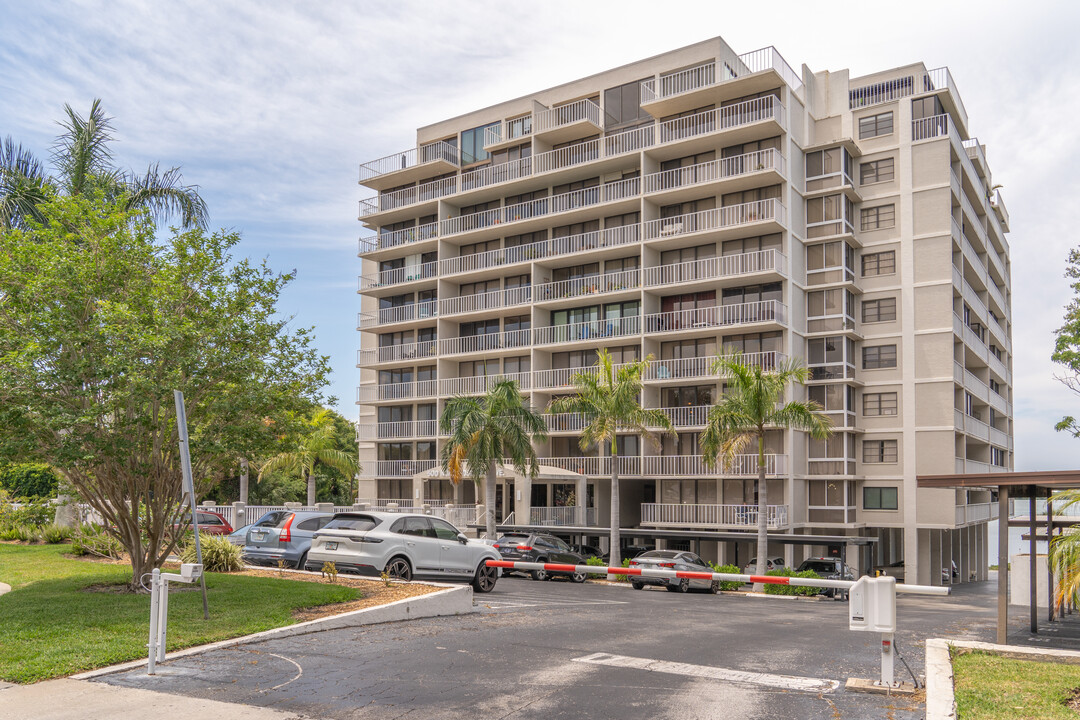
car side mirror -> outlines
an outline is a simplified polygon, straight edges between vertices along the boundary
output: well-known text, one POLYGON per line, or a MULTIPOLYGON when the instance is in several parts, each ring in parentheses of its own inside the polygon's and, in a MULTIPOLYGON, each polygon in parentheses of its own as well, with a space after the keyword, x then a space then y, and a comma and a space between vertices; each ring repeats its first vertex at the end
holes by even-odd
POLYGON ((463 544, 463 545, 468 543, 468 539, 464 534, 460 533, 459 533, 457 537, 459 543, 463 544))

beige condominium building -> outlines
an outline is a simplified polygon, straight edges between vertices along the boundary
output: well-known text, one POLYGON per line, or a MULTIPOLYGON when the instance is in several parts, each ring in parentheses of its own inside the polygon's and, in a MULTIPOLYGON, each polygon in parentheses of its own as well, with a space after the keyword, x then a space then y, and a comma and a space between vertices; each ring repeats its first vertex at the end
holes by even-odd
MULTIPOLYGON (((736 351, 767 368, 786 356, 806 359, 813 381, 790 391, 820 402, 836 426, 828 442, 809 441, 803 432, 769 431, 766 445, 771 552, 794 564, 829 548, 783 543, 784 535, 847 535, 878 539, 858 563, 905 569, 908 582, 961 582, 986 576, 988 521, 997 513, 989 491, 916 490, 916 475, 1013 469, 1009 218, 949 69, 913 64, 855 78, 846 71, 794 71, 773 47, 740 55, 717 38, 419 128, 415 147, 360 165, 360 183, 377 194, 360 202, 361 237, 359 387, 362 501, 445 507, 467 515, 483 492, 470 484, 454 488, 439 467, 438 415, 449 397, 483 393, 497 378, 514 378, 537 408, 570 391, 572 374, 590 367, 603 346, 621 363, 650 356, 643 403, 666 410, 679 433, 656 446, 631 435, 618 439, 622 526, 641 533, 670 529, 751 532, 756 522, 757 455, 740 456, 725 471, 710 470, 699 456, 698 434, 724 383, 710 371, 715 355, 736 351)), ((542 473, 532 481, 507 468, 499 474, 495 512, 499 522, 543 526, 608 526, 611 459, 579 448, 580 416, 549 416, 550 439, 538 445, 542 473)), ((708 559, 745 564, 750 558, 752 534, 744 541, 698 539, 693 547, 708 559)))

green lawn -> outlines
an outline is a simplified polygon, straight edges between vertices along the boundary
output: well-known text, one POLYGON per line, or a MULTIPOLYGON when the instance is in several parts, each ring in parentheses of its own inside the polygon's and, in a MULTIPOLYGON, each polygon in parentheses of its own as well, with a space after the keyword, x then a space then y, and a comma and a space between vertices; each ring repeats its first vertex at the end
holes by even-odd
MULTIPOLYGON (((62 557, 71 550, 69 545, 24 545, 0 544, 0 581, 10 584, 14 590, 0 597, 0 680, 26 683, 126 661, 146 657, 150 595, 86 590, 89 585, 123 585, 131 576, 130 566, 95 563, 62 557)), ((210 620, 203 620, 200 592, 188 590, 170 593, 168 647, 169 651, 257 632, 294 623, 292 610, 358 599, 362 593, 352 588, 274 578, 208 574, 207 579, 210 620)))
POLYGON ((958 720, 1056 720, 1076 720, 1078 714, 1064 704, 1080 686, 1080 666, 1010 659, 980 652, 958 654, 953 661, 958 720))

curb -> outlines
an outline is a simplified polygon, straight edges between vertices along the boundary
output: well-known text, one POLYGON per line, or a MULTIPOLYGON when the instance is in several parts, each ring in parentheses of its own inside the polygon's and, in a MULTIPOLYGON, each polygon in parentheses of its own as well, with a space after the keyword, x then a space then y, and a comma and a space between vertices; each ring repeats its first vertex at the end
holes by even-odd
POLYGON ((1080 652, 1057 649, 995 644, 977 641, 952 641, 936 638, 926 640, 926 720, 955 720, 957 713, 955 700, 954 677, 950 652, 955 649, 959 653, 982 651, 1011 659, 1030 660, 1063 664, 1080 665, 1080 652))
MULTIPOLYGON (((167 656, 166 661, 198 654, 209 651, 281 638, 315 633, 328 630, 424 618, 466 614, 478 611, 473 605, 473 588, 468 585, 458 585, 447 587, 440 584, 445 589, 426 595, 399 600, 385 605, 362 609, 208 644, 171 652, 167 656)), ((75 674, 68 677, 77 680, 86 680, 147 666, 146 658, 75 674)))

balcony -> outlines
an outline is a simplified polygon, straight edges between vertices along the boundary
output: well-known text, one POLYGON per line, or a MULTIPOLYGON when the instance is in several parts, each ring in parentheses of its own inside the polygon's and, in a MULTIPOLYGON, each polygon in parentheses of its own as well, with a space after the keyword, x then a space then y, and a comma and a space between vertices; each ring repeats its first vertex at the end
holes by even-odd
MULTIPOLYGON (((700 455, 642 456, 619 456, 615 458, 620 477, 683 477, 756 476, 758 472, 758 455, 736 455, 730 468, 708 468, 700 455)), ((562 457, 540 458, 541 464, 548 465, 594 477, 609 478, 611 474, 611 456, 598 457, 562 457)), ((774 476, 786 472, 787 455, 767 454, 766 459, 766 474, 774 476)))
POLYGON ((1001 196, 1000 190, 995 190, 993 198, 991 201, 991 206, 995 213, 1004 231, 1009 231, 1009 214, 1001 196))
POLYGON ((528 286, 510 288, 483 293, 442 299, 440 303, 439 311, 441 316, 448 316, 500 309, 530 303, 532 298, 532 288, 528 286))
POLYGON ((533 113, 532 126, 532 133, 551 145, 569 141, 581 136, 594 134, 603 130, 603 118, 600 106, 588 99, 582 99, 577 101, 533 113))
POLYGON ((782 230, 782 224, 786 222, 786 208, 778 199, 768 199, 654 220, 643 223, 645 241, 670 238, 702 233, 712 232, 758 224, 773 224, 776 228, 762 228, 762 234, 782 230))
POLYGON ((530 390, 532 385, 532 374, 528 371, 518 373, 506 373, 483 376, 471 376, 455 378, 446 378, 439 381, 439 391, 442 396, 479 395, 486 393, 498 383, 507 380, 517 382, 520 389, 524 391, 530 390))
POLYGON ((512 348, 527 348, 530 344, 530 333, 528 329, 501 332, 461 337, 442 338, 438 341, 439 355, 451 355, 467 353, 479 353, 497 351, 512 348))
POLYGON ((438 237, 438 223, 429 223, 415 227, 393 231, 381 232, 379 235, 360 239, 359 256, 368 255, 382 250, 391 249, 423 242, 428 240, 432 240, 438 237))
MULTIPOLYGON (((675 381, 704 378, 715 379, 717 376, 712 370, 717 358, 710 356, 674 359, 654 360, 649 364, 643 377, 644 381, 675 381)), ((753 366, 760 366, 767 370, 775 368, 776 364, 784 358, 784 354, 776 351, 766 351, 743 354, 742 359, 744 363, 753 366)))
POLYGON ((912 123, 912 141, 914 142, 944 137, 949 137, 949 116, 947 113, 911 121, 912 123))
MULTIPOLYGON (((644 193, 648 195, 657 193, 677 191, 732 179, 745 178, 751 182, 757 181, 758 173, 773 172, 778 175, 777 182, 786 174, 786 160, 781 153, 773 148, 728 158, 724 158, 677 169, 648 174, 642 177, 644 193)), ((733 190, 743 189, 741 187, 732 187, 733 190)))
POLYGON ((382 308, 374 312, 362 312, 358 313, 357 329, 359 330, 400 323, 433 319, 437 316, 438 309, 435 299, 393 307, 382 308))
MULTIPOLYGON (((760 123, 769 122, 774 125, 773 131, 777 133, 784 131, 786 120, 786 108, 773 94, 706 111, 692 115, 673 119, 657 123, 656 142, 657 146, 711 135, 718 132, 729 132, 741 128, 750 128, 760 123)), ((728 141, 733 142, 751 137, 747 133, 737 134, 728 141)))
POLYGON ((863 108, 894 101, 914 95, 948 92, 939 96, 946 110, 953 112, 965 129, 968 124, 968 115, 947 66, 927 71, 881 81, 849 90, 849 109, 863 108))
POLYGON ((524 143, 532 134, 532 125, 533 115, 528 115, 502 121, 498 124, 485 130, 484 145, 485 150, 496 149, 506 145, 524 143))
POLYGON ((678 407, 660 408, 676 428, 696 428, 705 426, 711 406, 684 406, 678 407))
POLYGON ((998 518, 999 514, 998 504, 995 502, 989 502, 985 503, 980 503, 956 506, 955 511, 955 522, 956 526, 960 526, 984 522, 998 518))
POLYGON ((639 335, 641 331, 641 316, 631 316, 619 318, 613 318, 535 328, 534 333, 533 343, 537 345, 583 341, 601 341, 616 337, 639 335))
POLYGON ((644 268, 644 286, 648 288, 698 282, 709 282, 728 277, 732 278, 761 273, 785 274, 786 270, 786 256, 777 250, 764 250, 734 255, 700 259, 681 263, 644 268))
POLYGON ((579 508, 575 506, 559 506, 557 507, 530 507, 530 513, 529 524, 533 525, 557 527, 590 526, 596 526, 597 522, 596 507, 584 508, 579 508))
POLYGON ((406 266, 389 270, 382 271, 374 275, 359 276, 359 291, 362 292, 399 284, 435 278, 438 273, 438 262, 432 262, 406 266))
MULTIPOLYGON (((641 526, 648 526, 711 528, 718 529, 737 529, 757 527, 759 509, 757 505, 743 505, 644 503, 641 507, 641 526)), ((768 505, 767 510, 767 523, 769 529, 779 529, 787 527, 789 523, 788 505, 768 505)))
POLYGON ((360 183, 376 190, 407 184, 424 178, 456 171, 460 166, 460 157, 458 148, 443 141, 438 141, 387 156, 361 165, 359 179, 360 183))
POLYGON ((540 284, 535 287, 535 299, 537 303, 552 301, 565 300, 637 289, 641 287, 641 270, 630 270, 567 280, 540 284))
POLYGON ((435 438, 438 433, 438 420, 416 420, 414 421, 405 421, 370 423, 363 423, 358 425, 357 440, 362 441, 390 440, 416 438, 435 438))
POLYGON ((359 218, 363 219, 372 215, 408 207, 420 203, 431 202, 445 196, 453 194, 457 191, 457 177, 449 177, 411 187, 380 194, 374 197, 360 200, 359 218))
POLYGON ((357 404, 368 404, 385 401, 418 399, 435 397, 437 395, 436 380, 431 380, 386 384, 370 384, 357 387, 357 404))
MULTIPOLYGON (((419 473, 427 472, 439 467, 439 461, 435 460, 379 460, 374 463, 374 475, 378 477, 411 477, 419 473)), ((403 507, 410 505, 413 501, 405 499, 403 507)), ((372 477, 370 472, 362 472, 361 476, 372 477)), ((373 463, 364 463, 365 468, 373 463)))
POLYGON ((435 357, 436 341, 425 341, 379 347, 378 348, 358 350, 357 362, 359 367, 364 367, 379 363, 398 362, 435 357))
POLYGON ((664 116, 707 104, 721 102, 730 98, 775 88, 777 75, 793 92, 800 93, 803 87, 800 77, 772 46, 738 56, 734 67, 725 62, 710 61, 687 69, 670 72, 642 82, 640 88, 640 102, 653 116, 664 116))
POLYGON ((773 300, 729 305, 705 307, 645 315, 645 332, 649 334, 693 330, 702 330, 739 325, 766 323, 775 323, 782 324, 786 322, 786 306, 781 302, 773 300))
POLYGON ((640 226, 635 224, 575 235, 556 238, 533 243, 450 258, 440 261, 441 274, 445 276, 473 272, 520 263, 526 263, 538 259, 574 254, 580 252, 633 244, 640 241, 640 226))

